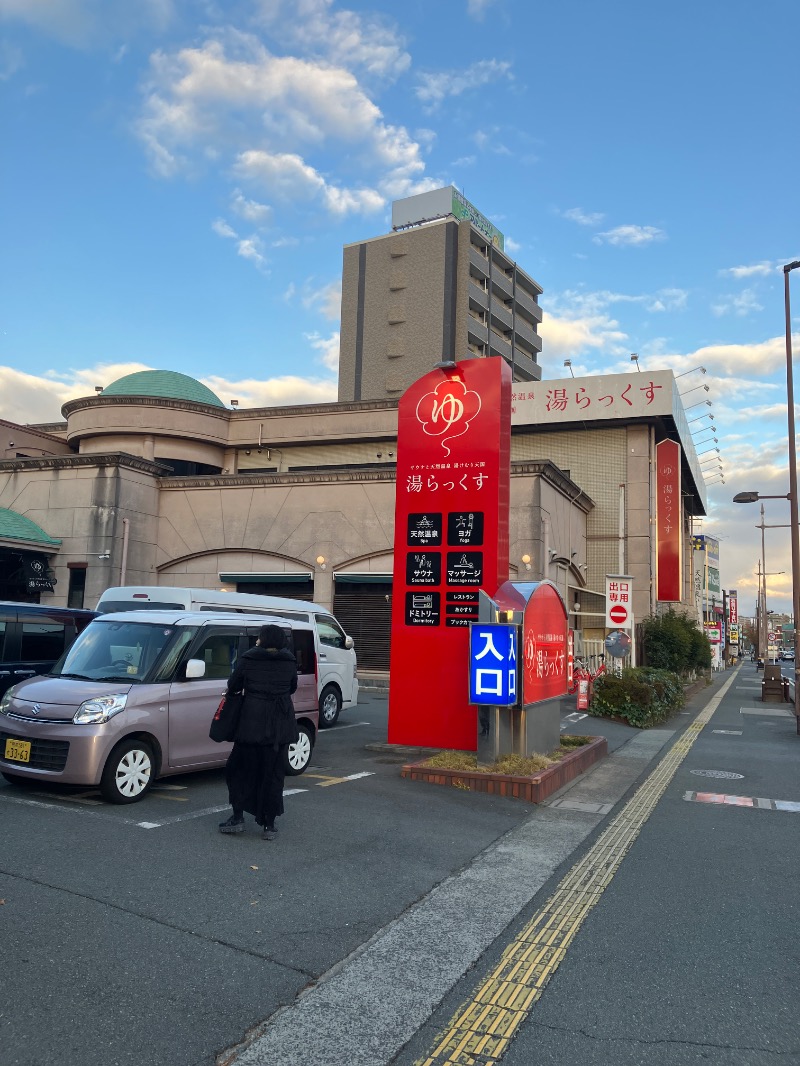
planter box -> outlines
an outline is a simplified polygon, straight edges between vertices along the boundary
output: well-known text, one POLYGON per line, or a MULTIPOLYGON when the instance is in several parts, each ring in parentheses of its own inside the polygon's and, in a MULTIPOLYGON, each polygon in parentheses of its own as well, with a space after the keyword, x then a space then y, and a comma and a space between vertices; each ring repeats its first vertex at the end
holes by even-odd
POLYGON ((423 766, 420 762, 405 764, 401 770, 401 776, 410 780, 461 788, 484 793, 520 799, 532 803, 540 803, 607 755, 607 741, 605 737, 594 737, 585 745, 564 756, 559 762, 530 776, 520 776, 495 773, 482 773, 423 766))

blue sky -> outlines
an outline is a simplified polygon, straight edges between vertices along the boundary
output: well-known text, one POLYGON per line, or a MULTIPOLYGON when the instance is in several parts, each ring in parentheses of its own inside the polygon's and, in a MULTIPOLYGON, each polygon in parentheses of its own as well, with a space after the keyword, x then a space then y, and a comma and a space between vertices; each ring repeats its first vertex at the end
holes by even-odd
MULTIPOLYGON (((392 199, 452 182, 506 234, 508 250, 543 287, 543 377, 562 378, 569 357, 577 374, 629 370, 632 351, 644 369, 709 370, 682 378, 686 387, 708 383, 712 406, 726 480, 710 485, 711 515, 702 528, 722 538, 722 584, 741 589, 741 614, 752 613, 760 542, 758 508, 731 505, 736 490, 786 493, 786 407, 782 262, 800 258, 797 57, 800 10, 795 0, 771 0, 757 9, 738 0, 542 4, 529 0, 409 0, 405 3, 339 3, 311 0, 0 0, 0 90, 2 94, 0 417, 23 421, 58 420, 61 402, 134 369, 159 366, 190 373, 244 405, 335 400, 341 245, 388 231, 392 199)), ((789 530, 767 530, 767 563, 771 608, 790 605, 789 530)), ((788 504, 770 501, 766 523, 788 522, 788 504)), ((800 320, 800 270, 793 277, 794 328, 800 320)))

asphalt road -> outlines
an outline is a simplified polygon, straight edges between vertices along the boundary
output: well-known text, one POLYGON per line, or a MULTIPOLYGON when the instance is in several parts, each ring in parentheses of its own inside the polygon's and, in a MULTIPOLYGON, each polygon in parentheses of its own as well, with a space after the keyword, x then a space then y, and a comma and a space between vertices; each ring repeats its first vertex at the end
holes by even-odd
POLYGON ((386 698, 363 693, 358 706, 342 715, 338 726, 320 733, 309 772, 286 783, 300 792, 288 796, 277 842, 263 842, 251 821, 247 834, 227 838, 216 831, 228 808, 222 771, 166 779, 138 805, 105 805, 96 793, 65 787, 46 792, 0 784, 0 993, 3 1066, 118 1066, 146 1062, 151 1066, 208 1063, 366 941, 442 881, 530 814, 531 806, 452 789, 414 788, 400 778, 397 756, 366 750, 367 743, 386 741, 386 698))
POLYGON ((84 790, 62 788, 42 795, 0 784, 0 1024, 3 1066, 128 1066, 211 1066, 215 1061, 245 1066, 408 1066, 426 1056, 472 989, 643 779, 647 781, 711 695, 732 681, 723 701, 691 749, 503 1060, 507 1063, 720 1063, 800 1062, 792 1008, 797 996, 796 907, 798 811, 741 809, 685 800, 686 790, 735 791, 751 796, 800 801, 794 719, 751 713, 760 682, 753 665, 747 664, 715 681, 664 728, 643 733, 597 719, 562 720, 566 731, 608 735, 610 757, 543 807, 400 780, 397 755, 379 748, 386 735, 386 699, 369 693, 320 738, 308 773, 291 780, 278 842, 262 842, 255 829, 235 838, 217 833, 227 797, 221 771, 168 779, 139 804, 114 808, 84 790), (744 778, 706 779, 691 772, 708 768, 744 778))

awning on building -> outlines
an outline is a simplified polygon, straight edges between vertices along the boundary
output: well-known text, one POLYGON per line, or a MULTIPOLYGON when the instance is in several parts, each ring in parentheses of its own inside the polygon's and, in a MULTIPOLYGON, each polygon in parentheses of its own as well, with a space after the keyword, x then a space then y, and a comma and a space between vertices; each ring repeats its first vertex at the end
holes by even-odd
POLYGON ((383 584, 392 583, 393 579, 393 574, 389 573, 365 572, 354 572, 333 573, 334 580, 338 583, 361 584, 383 584))
POLYGON ((305 583, 311 581, 313 576, 311 571, 274 572, 241 572, 219 572, 219 577, 221 581, 228 583, 305 583))
POLYGON ((19 548, 32 548, 51 554, 58 551, 61 545, 61 540, 50 536, 36 523, 25 516, 7 508, 0 508, 0 546, 19 548))

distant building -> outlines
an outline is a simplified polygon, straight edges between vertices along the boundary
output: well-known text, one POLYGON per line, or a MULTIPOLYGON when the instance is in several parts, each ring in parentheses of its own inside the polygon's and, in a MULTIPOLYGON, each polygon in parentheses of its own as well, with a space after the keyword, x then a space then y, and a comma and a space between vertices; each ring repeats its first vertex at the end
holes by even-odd
POLYGON ((503 251, 504 237, 451 186, 395 202, 393 206, 393 232, 344 247, 339 378, 339 402, 398 399, 408 386, 442 360, 456 360, 473 356, 500 356, 511 365, 514 382, 538 381, 542 376, 538 358, 542 345, 537 329, 543 315, 538 303, 542 288, 503 251))

